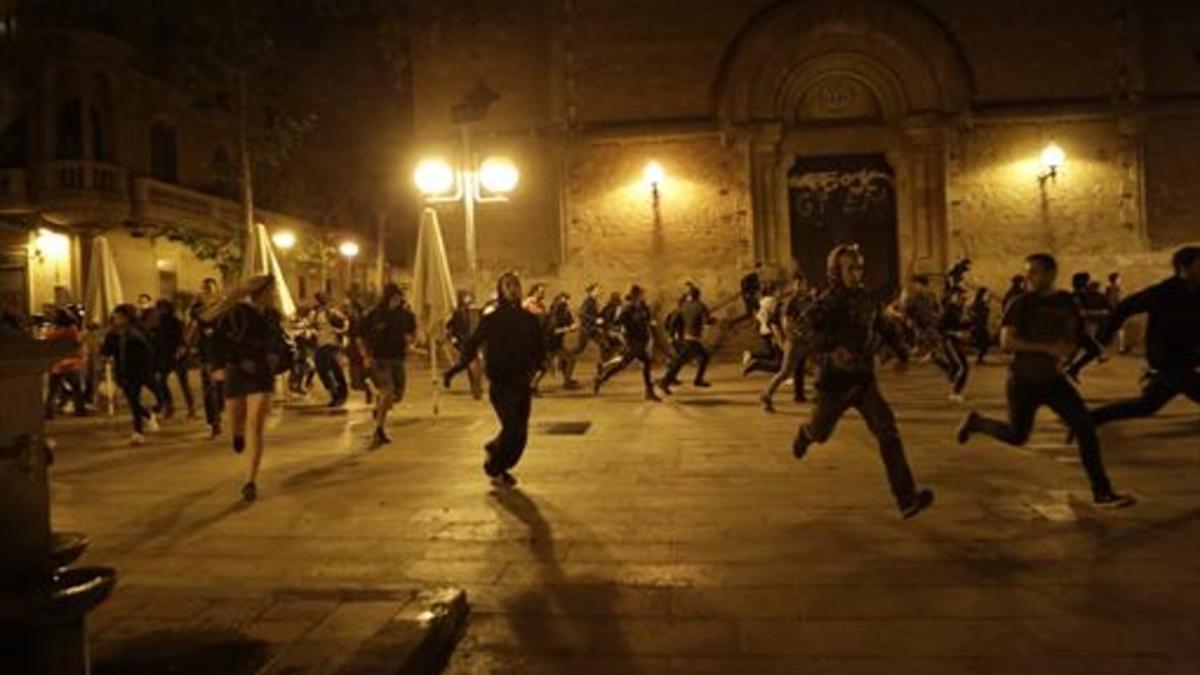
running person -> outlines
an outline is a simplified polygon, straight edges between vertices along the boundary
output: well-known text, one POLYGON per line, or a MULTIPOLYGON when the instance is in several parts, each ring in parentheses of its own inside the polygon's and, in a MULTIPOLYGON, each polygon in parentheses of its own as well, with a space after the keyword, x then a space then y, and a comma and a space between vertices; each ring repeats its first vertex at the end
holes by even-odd
POLYGON ((122 304, 115 308, 111 317, 111 327, 101 347, 101 354, 112 360, 114 379, 124 395, 130 408, 133 430, 131 437, 131 445, 142 445, 145 441, 145 431, 157 431, 157 424, 153 414, 141 403, 141 392, 143 388, 155 393, 154 376, 154 355, 151 343, 140 326, 138 309, 132 304, 122 304))
POLYGON ((946 373, 952 385, 952 389, 949 400, 958 403, 963 402, 963 391, 967 383, 970 370, 963 344, 968 335, 966 314, 965 290, 960 287, 954 287, 949 290, 939 318, 938 329, 940 341, 938 347, 944 361, 946 373))
POLYGON ((1063 371, 1063 363, 1075 353, 1083 334, 1082 317, 1072 294, 1056 288, 1057 262, 1050 254, 1040 253, 1029 256, 1026 261, 1027 292, 1015 299, 1005 311, 1000 340, 1002 348, 1014 353, 1006 390, 1009 418, 1007 423, 985 417, 974 411, 968 413, 959 427, 956 439, 964 445, 974 433, 982 433, 1012 446, 1022 446, 1028 441, 1038 408, 1044 405, 1050 408, 1065 422, 1077 438, 1080 456, 1091 486, 1095 505, 1102 507, 1124 507, 1134 503, 1133 498, 1114 492, 1102 462, 1100 445, 1094 424, 1081 396, 1063 371))
POLYGON ((890 487, 903 518, 911 518, 930 506, 935 498, 930 489, 917 490, 904 450, 894 414, 879 388, 874 365, 876 343, 880 337, 889 342, 901 360, 907 360, 907 349, 900 339, 895 326, 883 316, 879 301, 864 288, 865 259, 856 244, 836 246, 829 255, 827 265, 830 288, 816 300, 802 318, 811 325, 813 350, 821 362, 816 384, 816 398, 810 421, 801 427, 793 444, 793 456, 802 460, 812 443, 826 443, 840 418, 851 408, 856 408, 877 440, 890 487))
POLYGON ((372 440, 372 448, 388 444, 391 440, 386 433, 387 416, 393 406, 403 398, 406 387, 406 374, 405 361, 408 345, 417 329, 415 316, 406 303, 403 292, 396 283, 388 283, 384 287, 378 304, 363 317, 357 340, 357 346, 363 356, 363 364, 378 391, 373 415, 376 425, 372 440))
POLYGON ((220 301, 220 288, 215 278, 207 278, 202 281, 201 293, 189 311, 188 342, 198 355, 199 360, 205 420, 210 429, 210 437, 214 439, 220 436, 222 413, 225 405, 224 386, 225 374, 220 361, 216 335, 216 321, 205 318, 208 311, 216 308, 220 301))
POLYGON ((538 319, 522 308, 521 281, 515 272, 502 274, 497 283, 497 302, 485 309, 478 328, 462 346, 458 363, 443 374, 443 382, 447 388, 454 375, 470 366, 481 348, 484 353, 486 373, 490 383, 489 397, 502 427, 497 437, 485 445, 486 459, 482 468, 495 487, 511 487, 517 482, 510 472, 520 460, 526 446, 532 401, 531 379, 545 361, 545 348, 542 328, 538 319))
POLYGON ((648 350, 652 332, 652 321, 651 312, 645 301, 643 288, 634 283, 626 297, 626 301, 616 318, 617 324, 621 327, 624 338, 624 347, 621 355, 601 365, 593 385, 593 393, 598 393, 603 384, 636 360, 641 363, 644 388, 644 399, 651 401, 662 401, 655 392, 653 386, 651 357, 648 350))
POLYGON ((810 338, 807 324, 803 318, 813 301, 805 276, 798 272, 793 277, 790 298, 783 312, 783 333, 785 337, 784 359, 781 366, 760 396, 760 402, 766 412, 774 412, 773 395, 782 384, 789 378, 793 379, 794 399, 796 403, 805 402, 805 372, 810 338))
POLYGON ((679 373, 687 364, 696 361, 697 371, 693 382, 695 387, 704 388, 712 387, 705 377, 710 358, 710 354, 703 342, 704 328, 713 322, 709 309, 701 299, 701 289, 690 283, 677 311, 678 343, 677 352, 666 373, 659 381, 659 387, 668 395, 672 394, 670 387, 676 384, 679 373))

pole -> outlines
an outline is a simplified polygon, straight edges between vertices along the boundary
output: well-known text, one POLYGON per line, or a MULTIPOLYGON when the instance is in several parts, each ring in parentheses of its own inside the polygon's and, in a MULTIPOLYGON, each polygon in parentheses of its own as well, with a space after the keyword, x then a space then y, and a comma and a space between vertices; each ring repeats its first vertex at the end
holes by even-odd
POLYGON ((476 220, 475 208, 476 180, 474 160, 468 124, 461 124, 464 167, 462 171, 464 187, 464 223, 468 272, 471 288, 474 289, 477 275, 476 220))

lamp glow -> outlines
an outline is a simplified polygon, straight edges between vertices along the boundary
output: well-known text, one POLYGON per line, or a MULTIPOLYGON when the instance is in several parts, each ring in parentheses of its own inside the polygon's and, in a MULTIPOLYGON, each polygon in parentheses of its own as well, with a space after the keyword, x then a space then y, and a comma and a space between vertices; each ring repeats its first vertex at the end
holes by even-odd
POLYGON ((480 183, 484 189, 493 194, 505 194, 514 190, 519 182, 519 171, 511 160, 501 157, 494 157, 486 160, 481 166, 479 172, 480 183))
POLYGON ((414 181, 419 190, 424 194, 430 196, 448 194, 453 188, 455 180, 454 172, 448 163, 441 159, 429 159, 420 163, 414 173, 414 181))
POLYGON ((70 241, 67 236, 57 232, 43 228, 38 230, 35 242, 35 249, 40 255, 52 260, 62 259, 68 255, 70 248, 70 241))
POLYGON ((1065 153, 1061 147, 1056 144, 1052 143, 1042 150, 1040 157, 1040 161, 1043 169, 1048 176, 1055 176, 1065 161, 1065 153))
POLYGON ((297 241, 294 233, 289 230, 282 230, 272 234, 272 241, 276 247, 282 251, 286 251, 291 249, 295 246, 297 241))
POLYGON ((348 259, 352 259, 358 255, 360 251, 359 245, 353 241, 345 241, 340 244, 338 249, 340 254, 348 259))
POLYGON ((644 170, 643 175, 644 182, 649 186, 656 189, 665 179, 665 169, 657 162, 653 161, 648 163, 644 170))

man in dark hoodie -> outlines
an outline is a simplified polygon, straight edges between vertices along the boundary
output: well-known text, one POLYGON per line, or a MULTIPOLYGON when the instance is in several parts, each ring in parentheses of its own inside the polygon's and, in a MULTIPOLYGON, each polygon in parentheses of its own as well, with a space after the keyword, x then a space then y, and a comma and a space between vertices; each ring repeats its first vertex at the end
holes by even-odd
POLYGON ((820 367, 815 387, 817 394, 810 421, 801 427, 793 445, 793 456, 802 460, 812 443, 823 443, 829 439, 838 421, 852 407, 857 409, 877 441, 889 483, 902 517, 910 518, 933 504, 933 491, 926 489, 918 491, 906 458, 893 411, 883 397, 876 378, 874 362, 878 338, 886 340, 903 362, 907 360, 908 352, 895 326, 883 315, 878 299, 864 288, 865 260, 856 243, 836 246, 828 257, 827 271, 830 288, 815 301, 802 318, 811 328, 811 349, 819 358, 820 367))
POLYGON ((509 472, 519 461, 526 446, 532 399, 531 380, 545 362, 546 350, 542 326, 534 315, 522 308, 522 288, 519 276, 513 272, 506 272, 497 281, 497 301, 484 312, 478 328, 461 347, 458 363, 444 373, 443 380, 447 387, 454 376, 469 367, 479 349, 484 351, 485 371, 490 383, 489 398, 502 427, 497 437, 485 445, 486 459, 482 468, 495 487, 512 487, 517 481, 509 472))
POLYGON ((1095 426, 1118 420, 1152 416, 1179 394, 1200 404, 1200 306, 1200 247, 1188 246, 1178 250, 1173 257, 1174 276, 1127 298, 1117 305, 1110 319, 1097 335, 1100 342, 1108 345, 1130 317, 1140 314, 1148 314, 1146 334, 1146 358, 1151 371, 1140 397, 1112 403, 1093 410, 1091 416, 1095 426))
POLYGON ((138 309, 132 304, 122 304, 115 308, 111 318, 111 328, 105 338, 101 350, 102 355, 112 360, 114 377, 126 398, 132 415, 134 432, 131 437, 131 444, 143 445, 148 422, 154 427, 153 416, 141 403, 141 389, 146 388, 153 392, 154 354, 150 342, 138 324, 138 309))
POLYGON ((187 406, 189 419, 195 416, 194 396, 189 383, 185 343, 185 325, 177 315, 174 303, 165 299, 160 299, 155 304, 155 321, 151 336, 155 355, 155 382, 160 402, 160 411, 164 418, 170 418, 174 412, 174 402, 169 383, 170 374, 174 374, 178 381, 187 406))

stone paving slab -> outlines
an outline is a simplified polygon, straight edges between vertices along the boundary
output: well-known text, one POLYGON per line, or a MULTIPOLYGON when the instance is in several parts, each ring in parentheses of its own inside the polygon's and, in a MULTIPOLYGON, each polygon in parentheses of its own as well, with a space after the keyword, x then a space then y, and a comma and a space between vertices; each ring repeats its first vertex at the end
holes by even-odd
MULTIPOLYGON (((518 473, 521 488, 502 497, 490 492, 479 471, 480 448, 496 429, 488 406, 458 393, 442 398, 442 418, 431 421, 428 391, 414 384, 392 430, 394 445, 368 453, 369 413, 359 404, 340 416, 303 415, 284 409, 271 419, 259 501, 247 508, 236 503, 243 463, 220 442, 204 439, 202 426, 173 420, 143 448, 128 448, 124 423, 98 419, 54 421, 59 460, 52 472, 55 527, 86 532, 94 543, 84 562, 116 565, 121 577, 116 593, 89 623, 99 656, 126 640, 159 633, 162 645, 189 653, 162 631, 194 631, 204 644, 229 644, 231 630, 242 640, 234 652, 264 668, 372 672, 406 633, 386 618, 414 589, 448 585, 466 589, 473 611, 447 673, 1067 673, 1195 675, 1200 669, 1200 417, 1193 403, 1177 401, 1154 419, 1104 428, 1104 456, 1115 483, 1142 499, 1134 509, 1105 513, 1092 508, 1075 450, 1063 444, 1064 428, 1047 413, 1040 414, 1030 446, 1015 450, 981 439, 962 449, 950 437, 963 408, 945 402, 946 382, 927 366, 880 374, 884 392, 894 403, 915 475, 937 491, 936 507, 912 521, 900 521, 891 504, 873 441, 856 415, 847 416, 831 441, 797 464, 787 447, 809 409, 779 397, 780 414, 764 415, 753 403, 763 379, 741 379, 731 365, 719 365, 712 391, 682 389, 661 406, 640 402, 636 374, 621 375, 600 397, 551 391, 534 402, 535 422, 590 421, 582 437, 535 433, 518 473)), ((1093 402, 1137 393, 1138 362, 1115 359, 1086 373, 1082 391, 1093 402)), ((968 400, 989 414, 1002 413, 1004 369, 974 368, 968 400)))

